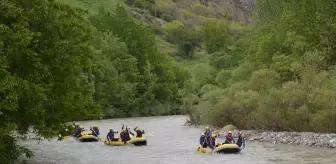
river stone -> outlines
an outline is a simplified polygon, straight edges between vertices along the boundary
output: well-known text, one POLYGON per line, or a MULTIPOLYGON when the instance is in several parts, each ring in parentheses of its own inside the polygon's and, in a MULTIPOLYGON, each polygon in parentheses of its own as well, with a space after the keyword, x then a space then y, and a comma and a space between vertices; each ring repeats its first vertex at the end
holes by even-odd
POLYGON ((236 130, 238 129, 234 126, 230 124, 225 126, 220 130, 225 132, 232 131, 236 130))
POLYGON ((228 133, 227 132, 231 130, 233 134, 237 134, 238 132, 242 132, 243 136, 250 141, 262 142, 282 144, 302 145, 316 147, 321 147, 336 148, 336 134, 324 134, 320 133, 304 132, 270 132, 251 130, 243 130, 237 131, 235 127, 231 125, 227 125, 218 132, 224 136, 228 133))
POLYGON ((336 139, 332 139, 334 140, 330 140, 329 143, 329 147, 334 148, 336 148, 336 139))

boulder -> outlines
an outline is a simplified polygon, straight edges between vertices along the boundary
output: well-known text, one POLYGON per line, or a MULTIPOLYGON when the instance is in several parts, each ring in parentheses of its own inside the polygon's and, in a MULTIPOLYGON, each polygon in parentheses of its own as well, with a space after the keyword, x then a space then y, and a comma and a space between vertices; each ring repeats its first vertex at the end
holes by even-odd
POLYGON ((219 131, 227 132, 226 133, 229 131, 233 131, 238 129, 234 126, 230 124, 225 126, 219 131))

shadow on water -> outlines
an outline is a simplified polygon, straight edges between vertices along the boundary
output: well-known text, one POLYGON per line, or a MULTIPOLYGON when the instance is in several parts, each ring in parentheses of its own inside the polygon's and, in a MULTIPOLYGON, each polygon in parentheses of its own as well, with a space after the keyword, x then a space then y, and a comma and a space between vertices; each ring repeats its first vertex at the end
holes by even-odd
POLYGON ((201 164, 226 163, 230 162, 242 164, 299 164, 303 163, 308 164, 323 163, 327 164, 336 163, 336 149, 331 149, 315 148, 296 146, 265 144, 248 142, 245 150, 237 154, 202 154, 196 153, 199 136, 203 129, 193 127, 183 126, 186 120, 186 116, 166 116, 162 117, 149 117, 102 120, 80 122, 87 128, 95 124, 99 126, 103 138, 110 128, 120 131, 122 124, 128 125, 132 128, 137 125, 148 133, 152 133, 153 137, 147 137, 148 141, 148 145, 143 147, 125 146, 116 147, 106 146, 102 142, 82 143, 69 139, 58 143, 56 139, 51 141, 43 141, 39 144, 33 141, 23 142, 36 152, 36 156, 28 162, 39 164, 128 164, 132 163, 143 164, 201 164))

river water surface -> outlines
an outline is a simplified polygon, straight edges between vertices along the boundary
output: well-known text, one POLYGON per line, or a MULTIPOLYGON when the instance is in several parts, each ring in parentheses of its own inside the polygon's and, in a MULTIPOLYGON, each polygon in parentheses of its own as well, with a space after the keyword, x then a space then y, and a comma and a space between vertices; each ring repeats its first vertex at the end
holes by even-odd
POLYGON ((336 164, 336 149, 331 149, 315 148, 296 146, 265 144, 251 142, 247 142, 246 147, 240 154, 200 154, 196 153, 199 137, 203 129, 186 126, 183 126, 186 120, 186 116, 168 116, 166 117, 147 117, 137 118, 115 119, 93 121, 79 122, 87 129, 91 126, 98 125, 102 136, 106 137, 109 127, 120 131, 122 124, 128 125, 132 128, 137 125, 148 133, 152 133, 153 137, 147 137, 148 145, 143 147, 125 146, 118 147, 106 146, 101 142, 81 143, 72 139, 65 140, 60 142, 55 140, 49 141, 43 141, 38 144, 34 141, 26 141, 24 144, 35 151, 35 157, 28 162, 39 164, 134 164, 214 164, 218 163, 253 164, 314 164, 319 163, 332 164, 336 164))

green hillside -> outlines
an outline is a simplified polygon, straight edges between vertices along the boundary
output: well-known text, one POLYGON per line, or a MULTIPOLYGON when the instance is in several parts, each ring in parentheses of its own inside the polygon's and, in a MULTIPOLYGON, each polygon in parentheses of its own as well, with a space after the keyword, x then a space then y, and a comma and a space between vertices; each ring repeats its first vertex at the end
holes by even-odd
POLYGON ((67 4, 71 6, 80 8, 85 9, 89 11, 89 13, 97 13, 100 8, 103 7, 104 7, 106 11, 109 11, 114 12, 116 8, 117 4, 122 3, 122 0, 58 0, 56 1, 60 2, 64 4, 67 4))

